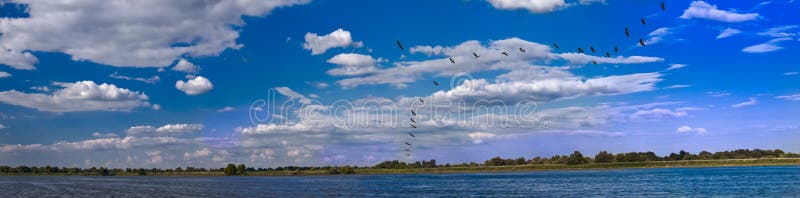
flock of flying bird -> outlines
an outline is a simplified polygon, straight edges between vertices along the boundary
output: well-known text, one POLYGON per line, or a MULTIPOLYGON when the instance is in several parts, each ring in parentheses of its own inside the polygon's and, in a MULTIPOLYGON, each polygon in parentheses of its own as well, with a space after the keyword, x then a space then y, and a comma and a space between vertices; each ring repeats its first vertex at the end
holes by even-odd
MULTIPOLYGON (((409 124, 411 128, 416 129, 417 127, 417 122, 414 118, 418 115, 412 108, 410 111, 411 114, 409 118, 410 123, 409 124)), ((407 140, 403 142, 407 145, 405 150, 408 157, 412 156, 413 149, 413 145, 407 140)), ((624 32, 626 38, 630 38, 630 31, 629 27, 625 27, 624 32)), ((400 50, 405 51, 405 49, 401 42, 398 39, 396 43, 400 50)), ((647 45, 641 37, 638 42, 638 44, 643 47, 647 45)), ((666 11, 666 7, 664 2, 662 0, 660 7, 662 11, 666 11)), ((560 46, 556 42, 552 42, 552 47, 556 49, 560 49, 560 46)), ((411 139, 416 139, 416 135, 410 131, 408 134, 411 139)), ((596 53, 597 51, 592 45, 589 48, 592 54, 596 53)), ((582 54, 585 54, 585 50, 579 47, 578 46, 577 51, 582 54)), ((455 64, 457 62, 452 57, 448 57, 451 64, 455 64)), ((613 50, 615 54, 619 52, 619 48, 614 45, 613 50)), ((640 21, 642 25, 646 25, 646 21, 645 18, 641 18, 640 21)), ((525 49, 520 47, 518 49, 520 53, 526 53, 525 49)), ((475 59, 482 57, 476 53, 472 53, 475 59)), ((507 52, 503 51, 499 54, 506 56, 510 56, 507 52)), ((422 104, 426 103, 425 102, 422 97, 417 100, 422 104)), ((611 52, 606 52, 604 57, 611 57, 611 52)), ((433 84, 438 87, 439 85, 438 81, 433 80, 433 84)), ((598 63, 594 60, 592 60, 593 65, 598 63)))

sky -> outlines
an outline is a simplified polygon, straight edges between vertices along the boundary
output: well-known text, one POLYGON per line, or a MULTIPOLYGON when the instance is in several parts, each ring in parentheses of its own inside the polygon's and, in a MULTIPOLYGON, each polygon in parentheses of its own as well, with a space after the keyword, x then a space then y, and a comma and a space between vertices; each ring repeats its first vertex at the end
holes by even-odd
POLYGON ((800 47, 800 3, 792 0, 756 1, 667 1, 645 0, 545 0, 335 1, 330 0, 86 1, 1 0, 0 19, 0 164, 93 167, 221 167, 228 163, 244 163, 252 167, 351 165, 373 165, 385 160, 413 161, 435 159, 440 163, 481 162, 492 157, 549 156, 579 150, 590 156, 603 149, 612 152, 654 151, 661 156, 681 150, 692 152, 755 148, 800 152, 800 72, 796 58, 800 47))

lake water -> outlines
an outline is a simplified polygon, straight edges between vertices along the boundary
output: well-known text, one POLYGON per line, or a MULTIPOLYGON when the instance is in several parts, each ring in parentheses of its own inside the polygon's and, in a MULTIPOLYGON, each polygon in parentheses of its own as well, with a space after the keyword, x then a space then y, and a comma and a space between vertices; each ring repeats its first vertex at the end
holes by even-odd
POLYGON ((756 197, 800 197, 800 166, 765 166, 759 167, 682 168, 599 170, 571 171, 550 171, 503 173, 445 174, 379 175, 266 177, 78 177, 56 176, 22 176, 0 177, 0 197, 163 197, 316 197, 344 196, 369 197, 389 196, 394 197, 444 196, 451 197, 480 196, 523 196, 554 197, 597 196, 715 196, 756 197))

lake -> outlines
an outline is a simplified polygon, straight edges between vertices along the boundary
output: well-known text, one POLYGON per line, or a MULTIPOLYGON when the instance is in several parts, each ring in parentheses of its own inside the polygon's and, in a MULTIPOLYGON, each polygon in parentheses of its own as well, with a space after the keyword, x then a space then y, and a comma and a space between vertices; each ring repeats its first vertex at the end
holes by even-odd
POLYGON ((325 197, 336 196, 379 197, 383 196, 400 197, 441 196, 455 197, 476 196, 525 196, 554 197, 597 196, 681 196, 800 197, 800 166, 760 166, 756 167, 681 168, 555 171, 499 173, 438 174, 382 175, 295 176, 259 177, 89 177, 67 176, 14 176, 0 177, 0 196, 5 197, 158 197, 164 196, 175 197, 325 197))

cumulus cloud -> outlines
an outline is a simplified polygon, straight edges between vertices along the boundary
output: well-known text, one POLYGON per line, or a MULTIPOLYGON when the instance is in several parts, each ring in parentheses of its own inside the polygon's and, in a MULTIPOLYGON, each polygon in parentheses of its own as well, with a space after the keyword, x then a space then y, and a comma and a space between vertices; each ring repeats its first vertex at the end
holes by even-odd
POLYGON ((717 39, 721 39, 725 38, 738 34, 739 34, 743 31, 736 29, 731 28, 727 28, 721 32, 716 38, 717 39))
POLYGON ((708 131, 704 128, 695 128, 688 126, 682 126, 675 130, 679 133, 689 133, 706 134, 707 132, 708 131))
POLYGON ((109 77, 119 79, 127 80, 131 80, 138 81, 150 84, 154 84, 158 82, 160 79, 161 78, 157 76, 153 76, 149 78, 135 77, 126 76, 120 75, 116 72, 111 74, 110 73, 109 77))
POLYGON ((756 98, 750 97, 748 101, 743 102, 732 105, 730 107, 737 108, 748 106, 756 105, 758 102, 756 98))
POLYGON ((36 109, 40 111, 55 112, 96 111, 128 111, 138 107, 149 107, 148 96, 139 92, 117 87, 116 85, 103 83, 99 85, 92 81, 79 81, 74 83, 55 83, 55 85, 64 88, 54 92, 53 94, 26 93, 13 90, 0 92, 0 102, 13 105, 36 109))
POLYGON ((475 132, 467 134, 474 144, 480 144, 486 139, 490 139, 495 137, 496 135, 497 134, 482 132, 475 132))
POLYGON ((93 135, 92 136, 96 138, 113 138, 120 137, 116 134, 112 133, 105 133, 95 132, 91 134, 93 135))
POLYGON ((187 73, 195 74, 199 72, 200 68, 194 64, 184 59, 180 59, 176 64, 176 65, 172 67, 172 70, 179 71, 187 73))
POLYGON ((766 53, 776 51, 783 49, 783 47, 778 44, 783 41, 789 41, 793 39, 789 38, 775 38, 761 44, 758 44, 746 47, 742 49, 742 52, 749 53, 766 53))
POLYGON ((215 110, 218 112, 228 112, 236 110, 234 107, 226 106, 228 107, 226 107, 219 109, 215 110))
POLYGON ((341 47, 347 47, 352 46, 358 48, 363 46, 363 42, 354 42, 349 31, 344 30, 340 28, 326 35, 319 36, 315 33, 308 32, 305 36, 305 43, 303 43, 303 48, 312 51, 312 55, 316 55, 323 54, 328 50, 332 48, 341 47))
POLYGON ((166 135, 166 136, 187 134, 199 131, 205 127, 201 124, 168 124, 157 128, 152 126, 147 125, 143 126, 134 126, 130 128, 125 133, 130 136, 141 135, 160 135, 158 136, 166 135))
POLYGON ((800 94, 795 94, 793 95, 788 95, 778 96, 775 98, 779 99, 790 100, 796 101, 800 101, 800 94))
POLYGON ((186 95, 197 95, 205 93, 213 89, 213 84, 206 78, 201 76, 197 76, 191 80, 185 81, 181 80, 177 81, 175 87, 179 90, 183 91, 186 95))
POLYGON ((212 151, 211 150, 207 148, 204 148, 196 151, 192 153, 184 153, 184 159, 188 159, 187 160, 191 159, 200 158, 204 158, 209 157, 212 153, 212 151))
POLYGON ((565 0, 488 0, 489 3, 494 7, 498 9, 509 10, 525 9, 532 13, 542 13, 551 12, 562 7, 566 6, 565 0))
POLYGON ((265 16, 276 8, 308 3, 310 0, 280 0, 266 1, 256 0, 222 1, 218 0, 206 1, 102 1, 104 0, 59 2, 53 1, 32 1, 12 0, 7 3, 27 4, 27 18, 0 18, 0 64, 6 64, 18 69, 33 69, 38 60, 28 51, 57 52, 68 54, 75 60, 86 60, 107 65, 129 67, 163 67, 169 65, 182 56, 200 57, 216 55, 227 49, 239 49, 242 45, 235 42, 239 36, 239 27, 244 26, 242 16, 265 16))
POLYGON ((339 65, 339 67, 332 69, 328 70, 327 74, 334 76, 348 76, 368 74, 377 71, 376 65, 377 61, 370 56, 366 55, 350 53, 342 53, 344 54, 339 54, 327 60, 328 63, 339 65))
POLYGON ((9 73, 7 72, 6 72, 0 71, 0 78, 5 78, 13 76, 9 73))
POLYGON ((600 63, 627 64, 633 64, 657 62, 663 61, 663 58, 638 56, 624 57, 599 57, 575 53, 566 53, 560 54, 552 53, 550 46, 515 38, 510 38, 491 42, 486 46, 475 40, 467 41, 452 47, 441 47, 419 46, 412 48, 415 53, 423 53, 433 56, 447 56, 421 61, 411 61, 395 62, 394 67, 379 69, 368 75, 348 78, 337 81, 337 83, 344 88, 352 88, 364 85, 374 85, 387 84, 397 88, 405 88, 408 84, 422 78, 422 74, 433 74, 443 76, 451 76, 459 74, 496 70, 509 70, 509 71, 532 68, 532 63, 556 60, 565 60, 571 63, 587 64, 593 61, 600 63), (526 53, 519 53, 518 48, 526 49, 526 53), (504 56, 500 52, 507 52, 511 56, 504 56), (479 54, 480 58, 474 58, 473 53, 479 54), (453 58, 456 63, 451 63, 448 58, 453 58))
POLYGON ((716 5, 712 5, 707 3, 703 1, 693 1, 680 18, 687 19, 698 18, 730 23, 735 23, 755 20, 759 17, 759 13, 746 13, 742 14, 730 11, 719 10, 716 5))

